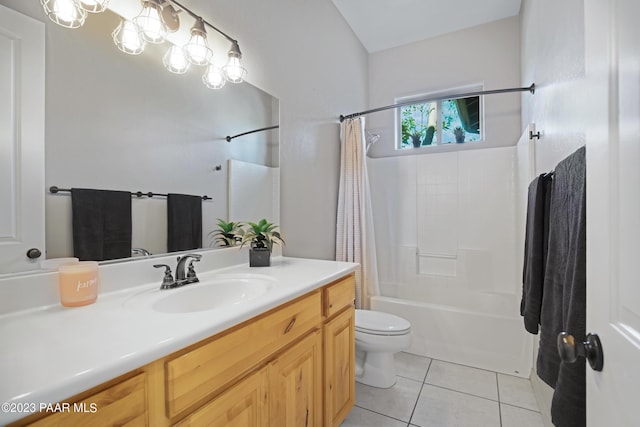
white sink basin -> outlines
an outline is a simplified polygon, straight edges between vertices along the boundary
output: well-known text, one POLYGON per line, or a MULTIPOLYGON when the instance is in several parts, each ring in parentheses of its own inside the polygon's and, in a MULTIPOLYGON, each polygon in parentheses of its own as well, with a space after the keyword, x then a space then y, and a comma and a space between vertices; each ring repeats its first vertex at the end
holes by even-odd
POLYGON ((124 302, 124 306, 137 309, 147 307, 154 311, 162 313, 191 313, 212 310, 249 301, 264 294, 272 287, 274 280, 268 276, 262 277, 255 275, 230 275, 218 277, 172 289, 164 290, 155 289, 144 291, 133 296, 124 302))

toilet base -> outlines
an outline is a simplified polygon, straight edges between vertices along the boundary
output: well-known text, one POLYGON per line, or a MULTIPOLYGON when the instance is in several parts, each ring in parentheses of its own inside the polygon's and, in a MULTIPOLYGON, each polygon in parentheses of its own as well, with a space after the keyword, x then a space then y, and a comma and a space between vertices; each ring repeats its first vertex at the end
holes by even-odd
POLYGON ((394 353, 390 352, 377 352, 356 350, 356 373, 355 380, 359 383, 379 388, 390 388, 396 383, 396 374, 394 360, 394 353))

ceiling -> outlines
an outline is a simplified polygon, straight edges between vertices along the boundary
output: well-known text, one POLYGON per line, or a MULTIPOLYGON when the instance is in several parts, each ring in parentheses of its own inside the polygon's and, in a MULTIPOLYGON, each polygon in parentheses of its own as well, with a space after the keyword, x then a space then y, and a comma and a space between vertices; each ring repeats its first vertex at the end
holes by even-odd
POLYGON ((517 15, 520 9, 521 0, 331 0, 351 27, 366 49, 370 53, 422 40, 497 20, 517 15))

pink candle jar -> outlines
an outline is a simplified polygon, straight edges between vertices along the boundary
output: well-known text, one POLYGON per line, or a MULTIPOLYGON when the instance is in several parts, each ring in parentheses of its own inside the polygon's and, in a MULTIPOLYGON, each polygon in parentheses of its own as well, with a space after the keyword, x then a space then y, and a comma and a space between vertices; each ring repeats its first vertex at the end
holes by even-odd
POLYGON ((59 274, 60 299, 63 306, 72 307, 87 305, 95 302, 97 298, 98 288, 98 263, 94 261, 82 261, 77 263, 68 265, 61 265, 58 270, 59 274))

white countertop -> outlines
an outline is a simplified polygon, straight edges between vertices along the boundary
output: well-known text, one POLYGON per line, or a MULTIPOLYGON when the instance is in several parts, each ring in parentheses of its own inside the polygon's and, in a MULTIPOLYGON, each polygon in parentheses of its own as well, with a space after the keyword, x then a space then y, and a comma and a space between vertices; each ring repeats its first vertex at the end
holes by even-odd
MULTIPOLYGON (((9 410, 27 407, 26 412, 8 412, 5 404, 0 412, 0 425, 28 416, 34 405, 39 410, 40 404, 56 403, 206 338, 354 271, 357 264, 341 262, 279 257, 273 257, 271 267, 251 268, 246 264, 199 273, 201 281, 213 279, 218 275, 239 274, 256 274, 273 278, 272 284, 267 292, 254 299, 212 310, 189 313, 159 313, 148 308, 128 305, 124 303, 142 291, 159 288, 159 282, 99 295, 96 303, 84 307, 66 308, 58 304, 7 314, 0 316, 0 403, 18 403, 22 405, 10 405, 9 410)), ((176 290, 165 290, 166 295, 176 290)))

